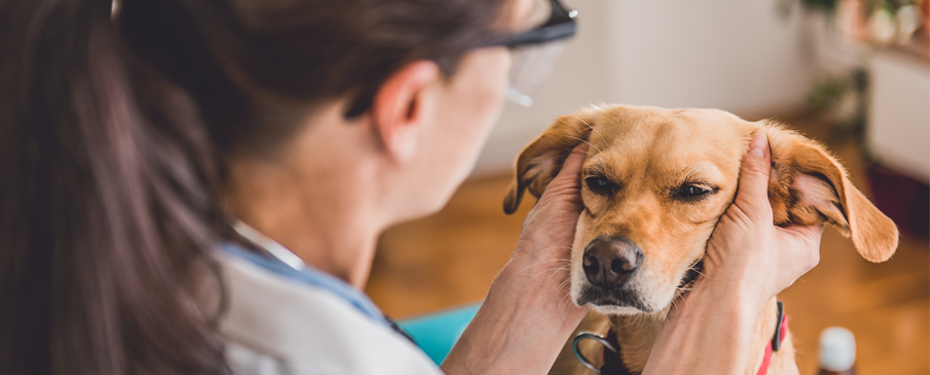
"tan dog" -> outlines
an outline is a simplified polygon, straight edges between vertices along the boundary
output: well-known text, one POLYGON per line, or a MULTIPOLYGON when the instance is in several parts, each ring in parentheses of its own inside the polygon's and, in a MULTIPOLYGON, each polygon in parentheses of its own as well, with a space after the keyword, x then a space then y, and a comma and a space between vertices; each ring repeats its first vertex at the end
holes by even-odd
MULTIPOLYGON (((724 111, 700 109, 664 109, 648 107, 617 106, 592 108, 558 118, 550 128, 521 152, 516 167, 516 178, 504 200, 504 211, 509 214, 517 209, 525 189, 538 198, 574 147, 584 141, 590 144, 582 169, 582 196, 585 207, 578 221, 571 259, 571 299, 578 305, 592 303, 593 311, 578 330, 605 333, 610 326, 616 332, 623 364, 632 372, 641 372, 669 307, 696 273, 688 271, 701 259, 715 224, 735 198, 742 155, 746 152, 749 139, 757 130, 766 133, 770 144, 773 166, 768 189, 776 225, 831 223, 851 238, 859 253, 872 263, 889 259, 898 245, 898 228, 851 184, 843 167, 817 143, 768 121, 748 122, 724 111)), ((756 321, 756 333, 746 374, 757 374, 767 344, 774 335, 778 315, 774 298, 756 321)), ((768 374, 798 374, 789 334, 781 349, 773 354, 768 374)), ((552 374, 592 374, 572 356, 569 342, 553 369, 552 374)), ((600 346, 590 341, 580 349, 596 366, 600 366, 600 346)))

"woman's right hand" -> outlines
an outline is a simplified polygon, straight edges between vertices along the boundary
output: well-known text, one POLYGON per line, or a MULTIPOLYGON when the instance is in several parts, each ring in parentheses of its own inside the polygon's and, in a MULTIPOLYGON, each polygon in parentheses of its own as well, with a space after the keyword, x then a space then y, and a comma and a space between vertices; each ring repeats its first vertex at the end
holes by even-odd
POLYGON ((584 145, 575 148, 565 161, 558 175, 551 181, 525 221, 519 242, 513 256, 495 280, 482 306, 441 367, 449 374, 542 374, 548 372, 566 341, 588 311, 588 306, 576 306, 571 300, 568 287, 571 249, 576 223, 582 209, 580 171, 588 148, 584 145))

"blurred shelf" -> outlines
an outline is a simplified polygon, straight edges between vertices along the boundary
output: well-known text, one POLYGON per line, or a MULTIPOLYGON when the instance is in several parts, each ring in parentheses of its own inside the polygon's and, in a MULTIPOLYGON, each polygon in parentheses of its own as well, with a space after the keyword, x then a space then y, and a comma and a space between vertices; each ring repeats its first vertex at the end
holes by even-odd
POLYGON ((930 58, 919 56, 918 49, 906 49, 902 47, 895 47, 878 50, 871 59, 869 66, 870 83, 869 94, 870 103, 868 123, 866 130, 866 145, 877 161, 886 166, 925 184, 930 183, 930 100, 930 58))
POLYGON ((879 50, 879 53, 887 53, 896 54, 922 64, 925 66, 930 67, 930 45, 922 41, 914 40, 913 42, 906 44, 888 46, 879 50))

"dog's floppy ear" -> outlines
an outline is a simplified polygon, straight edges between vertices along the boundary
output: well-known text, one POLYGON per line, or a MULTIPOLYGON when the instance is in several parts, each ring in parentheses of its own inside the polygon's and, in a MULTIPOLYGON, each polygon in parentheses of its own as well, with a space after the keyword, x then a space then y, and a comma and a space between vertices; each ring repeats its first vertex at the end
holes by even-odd
POLYGON ((560 117, 539 137, 523 149, 517 160, 515 170, 515 179, 511 184, 503 203, 504 212, 509 215, 515 212, 519 206, 526 189, 537 198, 542 195, 543 191, 559 172, 564 161, 575 147, 586 140, 592 129, 589 115, 583 111, 575 114, 560 117))
POLYGON ((769 187, 769 195, 774 214, 775 224, 785 226, 792 224, 810 225, 828 223, 837 226, 845 236, 850 237, 860 255, 872 262, 882 262, 890 258, 897 248, 899 235, 896 225, 870 202, 850 181, 844 168, 818 143, 768 122, 762 129, 767 134, 772 152, 773 169, 769 187))

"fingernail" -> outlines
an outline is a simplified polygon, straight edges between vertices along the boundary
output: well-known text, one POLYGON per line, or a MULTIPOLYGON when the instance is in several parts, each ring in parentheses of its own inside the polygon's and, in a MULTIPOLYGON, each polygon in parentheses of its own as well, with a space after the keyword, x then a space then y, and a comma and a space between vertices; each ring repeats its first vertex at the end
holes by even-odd
POLYGON ((764 154, 766 147, 768 143, 765 134, 761 133, 756 133, 752 139, 750 145, 750 154, 756 157, 762 158, 764 154))

